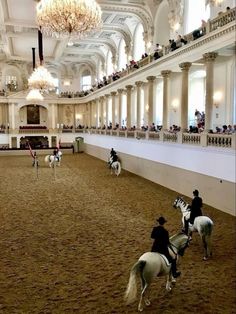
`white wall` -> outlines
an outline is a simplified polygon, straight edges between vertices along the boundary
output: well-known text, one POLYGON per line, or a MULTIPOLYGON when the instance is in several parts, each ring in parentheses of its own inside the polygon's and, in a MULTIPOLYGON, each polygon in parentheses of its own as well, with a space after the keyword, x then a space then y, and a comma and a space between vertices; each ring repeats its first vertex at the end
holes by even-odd
POLYGON ((236 158, 234 150, 211 148, 210 147, 206 148, 170 143, 171 144, 165 143, 154 142, 125 138, 120 139, 120 138, 98 135, 92 135, 85 134, 81 135, 84 139, 86 144, 97 146, 108 149, 112 147, 117 151, 145 159, 192 171, 224 180, 232 182, 236 182, 235 179, 236 168, 235 164, 236 158))

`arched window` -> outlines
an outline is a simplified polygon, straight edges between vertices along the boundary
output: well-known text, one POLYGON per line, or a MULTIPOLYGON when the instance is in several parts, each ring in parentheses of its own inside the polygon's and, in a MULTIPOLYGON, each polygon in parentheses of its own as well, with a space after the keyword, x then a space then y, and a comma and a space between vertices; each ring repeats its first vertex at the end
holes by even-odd
POLYGON ((125 70, 127 61, 127 56, 125 52, 125 42, 123 38, 120 41, 118 51, 119 54, 118 59, 118 68, 119 72, 123 67, 125 70))
POLYGON ((86 71, 83 71, 81 79, 81 89, 84 91, 91 89, 91 74, 89 70, 84 70, 86 71))
POLYGON ((145 43, 143 39, 143 33, 144 31, 143 26, 140 22, 136 27, 134 32, 133 41, 134 42, 133 49, 133 57, 135 61, 137 61, 141 59, 143 54, 146 52, 145 49, 145 43))
POLYGON ((160 4, 157 11, 154 23, 154 37, 153 39, 154 47, 156 43, 159 43, 162 47, 162 45, 166 45, 169 43, 170 35, 170 26, 168 20, 169 9, 169 5, 167 0, 163 0, 160 4))
POLYGON ((5 85, 8 90, 11 91, 16 91, 18 86, 17 81, 17 77, 13 75, 6 75, 5 81, 5 85))
POLYGON ((210 17, 210 7, 209 5, 205 6, 205 0, 197 0, 199 1, 193 0, 185 0, 185 34, 189 33, 198 28, 201 27, 201 22, 202 20, 207 21, 210 17))

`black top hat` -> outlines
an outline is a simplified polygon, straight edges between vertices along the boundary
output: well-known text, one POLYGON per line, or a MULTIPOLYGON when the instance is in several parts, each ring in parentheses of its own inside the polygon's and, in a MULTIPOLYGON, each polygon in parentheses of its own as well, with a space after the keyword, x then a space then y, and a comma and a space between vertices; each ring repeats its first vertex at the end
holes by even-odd
POLYGON ((160 216, 157 220, 157 223, 158 221, 160 225, 162 225, 167 222, 165 218, 161 216, 161 218, 160 216))
POLYGON ((195 189, 193 192, 193 195, 198 196, 199 195, 199 191, 195 189))

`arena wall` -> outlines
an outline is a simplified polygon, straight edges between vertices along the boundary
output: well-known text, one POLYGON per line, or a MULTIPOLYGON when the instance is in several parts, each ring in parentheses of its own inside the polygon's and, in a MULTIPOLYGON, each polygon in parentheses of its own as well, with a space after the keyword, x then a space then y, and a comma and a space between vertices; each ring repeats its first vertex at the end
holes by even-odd
POLYGON ((122 163, 122 168, 175 191, 179 194, 191 197, 193 189, 198 189, 205 203, 220 210, 235 216, 235 191, 236 187, 235 182, 235 151, 210 150, 207 148, 199 148, 183 145, 150 143, 143 141, 141 144, 140 141, 128 139, 117 139, 98 135, 100 136, 85 136, 84 151, 89 154, 101 159, 107 161, 110 149, 112 146, 118 153, 122 163))

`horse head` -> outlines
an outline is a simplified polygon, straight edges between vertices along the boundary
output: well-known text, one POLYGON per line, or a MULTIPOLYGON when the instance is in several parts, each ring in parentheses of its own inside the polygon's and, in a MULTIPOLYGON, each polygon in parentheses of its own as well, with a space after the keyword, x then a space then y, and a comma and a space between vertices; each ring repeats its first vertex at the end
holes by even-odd
POLYGON ((186 202, 184 201, 183 197, 179 196, 178 196, 174 202, 173 205, 174 208, 180 208, 182 212, 182 213, 187 212, 191 211, 190 210, 190 205, 186 202))
POLYGON ((177 209, 179 206, 180 208, 180 202, 181 204, 183 200, 181 196, 177 196, 177 197, 174 202, 173 205, 173 207, 177 209))
POLYGON ((170 237, 170 242, 173 247, 177 250, 178 255, 183 256, 186 248, 189 246, 190 238, 185 234, 181 232, 181 233, 176 234, 170 237))

